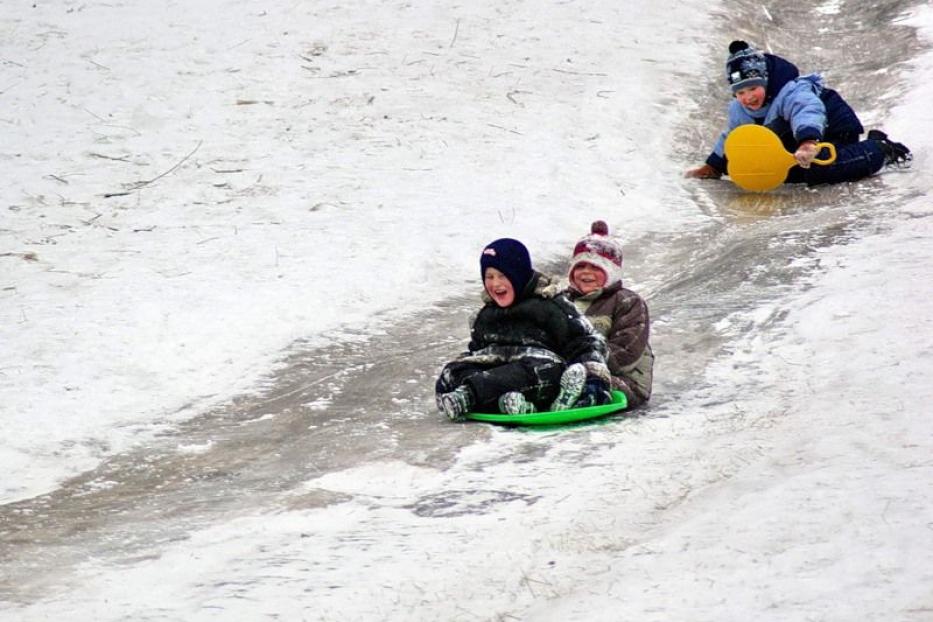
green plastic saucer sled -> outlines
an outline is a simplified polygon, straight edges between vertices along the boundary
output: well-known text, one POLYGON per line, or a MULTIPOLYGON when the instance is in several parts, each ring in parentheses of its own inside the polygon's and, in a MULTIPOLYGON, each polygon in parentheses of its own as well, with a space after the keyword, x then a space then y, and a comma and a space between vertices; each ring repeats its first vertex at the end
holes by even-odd
POLYGON ((557 425, 581 421, 609 415, 626 409, 628 405, 624 393, 613 390, 612 395, 612 401, 606 404, 558 411, 540 412, 518 415, 495 413, 467 413, 465 418, 490 423, 512 425, 557 425))

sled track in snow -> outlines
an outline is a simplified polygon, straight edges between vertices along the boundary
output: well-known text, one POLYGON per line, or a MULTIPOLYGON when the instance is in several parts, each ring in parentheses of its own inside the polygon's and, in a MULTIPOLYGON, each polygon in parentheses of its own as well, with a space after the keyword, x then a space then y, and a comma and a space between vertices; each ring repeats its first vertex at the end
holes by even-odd
MULTIPOLYGON (((297 495, 293 491, 312 478, 370 461, 393 460, 444 469, 462 448, 486 437, 490 429, 478 424, 450 424, 434 411, 433 382, 440 365, 464 346, 468 319, 476 304, 475 297, 448 301, 382 334, 322 349, 302 350, 300 344, 258 395, 243 396, 183 424, 151 446, 114 457, 48 495, 0 507, 0 558, 8 578, 0 587, 6 598, 29 600, 45 590, 54 576, 91 556, 128 564, 158 553, 159 545, 184 540, 192 530, 260 508, 311 508, 342 501, 339 494, 313 489, 297 495), (428 341, 414 349, 412 344, 426 336, 428 341)), ((652 275, 648 293, 655 325, 653 342, 659 354, 656 397, 645 416, 676 414, 678 392, 693 387, 708 363, 728 345, 731 337, 710 329, 726 317, 780 296, 818 266, 819 249, 852 240, 878 226, 875 217, 887 199, 880 184, 870 207, 810 209, 797 199, 828 194, 800 192, 790 213, 743 222, 749 217, 717 223, 686 235, 651 236, 634 242, 626 262, 630 273, 652 275)), ((842 202, 851 189, 841 188, 833 194, 842 202)), ((602 425, 631 425, 630 420, 618 419, 602 425)), ((742 329, 746 333, 762 327, 751 323, 742 329)), ((413 510, 431 516, 427 505, 413 510)), ((775 197, 771 206, 790 201, 775 197)), ((767 318, 768 323, 781 321, 779 315, 767 318)), ((859 193, 871 192, 871 181, 859 193)))

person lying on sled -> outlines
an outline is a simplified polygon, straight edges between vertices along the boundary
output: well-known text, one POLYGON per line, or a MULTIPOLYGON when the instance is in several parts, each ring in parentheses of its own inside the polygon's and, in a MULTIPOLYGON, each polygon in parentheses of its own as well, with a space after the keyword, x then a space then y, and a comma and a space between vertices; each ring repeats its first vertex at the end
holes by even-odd
POLYGON ((501 238, 484 247, 480 260, 484 304, 471 323, 471 339, 466 352, 444 366, 436 383, 437 408, 451 420, 459 420, 468 412, 499 412, 507 414, 524 414, 543 410, 556 411, 573 409, 588 383, 608 392, 610 376, 605 360, 607 342, 560 291, 556 281, 534 270, 526 247, 516 239, 501 238))
POLYGON ((787 182, 812 185, 853 181, 872 175, 887 165, 907 167, 912 159, 910 151, 905 145, 891 141, 883 131, 871 130, 864 141, 859 139, 864 129, 852 107, 835 91, 825 86, 819 74, 800 75, 797 67, 782 57, 759 51, 744 41, 733 41, 729 47, 729 56, 726 63, 726 77, 735 99, 729 104, 727 128, 719 137, 704 165, 686 171, 686 176, 696 178, 719 178, 729 170, 724 153, 725 138, 735 127, 752 123, 768 127, 778 135, 788 152, 793 153, 798 165, 790 169, 787 182), (810 166, 814 158, 828 156, 816 146, 818 142, 830 142, 836 147, 837 157, 833 164, 822 166, 810 166))

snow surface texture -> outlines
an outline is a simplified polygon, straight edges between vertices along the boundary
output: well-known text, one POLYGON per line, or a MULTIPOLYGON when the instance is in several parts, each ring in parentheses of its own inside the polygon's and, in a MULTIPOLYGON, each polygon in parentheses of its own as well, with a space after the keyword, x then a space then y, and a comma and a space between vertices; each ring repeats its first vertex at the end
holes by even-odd
MULTIPOLYGON (((706 71, 709 2, 636 6, 481 2, 443 9, 374 2, 279 8, 232 0, 192 3, 39 3, 0 16, 0 125, 3 129, 0 244, 0 417, 0 500, 10 503, 54 489, 64 480, 257 383, 297 338, 325 344, 373 330, 426 304, 477 286, 476 249, 501 234, 521 237, 540 258, 564 255, 600 205, 634 237, 645 232, 686 229, 702 217, 677 177, 687 163, 666 156, 687 111, 681 85, 706 71)), ((208 527, 146 559, 116 565, 92 556, 48 598, 0 612, 11 619, 179 620, 933 620, 933 366, 928 157, 933 135, 933 55, 911 64, 909 97, 898 97, 884 128, 916 152, 915 172, 883 179, 906 196, 883 233, 819 251, 820 268, 786 308, 759 307, 732 315, 717 331, 786 313, 778 326, 741 334, 704 374, 709 386, 745 386, 744 399, 722 404, 709 389, 677 395, 675 416, 642 418, 636 424, 524 435, 501 431, 467 448, 446 472, 398 462, 367 464, 322 476, 285 495, 299 509, 302 497, 326 490, 347 500, 325 508, 261 511, 208 527), (514 460, 517 442, 546 461, 514 460)), ((933 10, 922 5, 908 21, 933 39, 933 10)), ((183 454, 208 451, 208 444, 178 447, 183 454)), ((821 12, 833 16, 841 3, 825 2, 821 12)))
POLYGON ((31 496, 158 431, 160 425, 255 384, 294 340, 339 341, 345 329, 376 331, 379 323, 476 285, 476 250, 495 237, 521 235, 539 256, 566 252, 569 231, 585 233, 594 205, 616 205, 622 189, 629 200, 615 213, 664 227, 678 224, 667 210, 641 210, 655 200, 652 183, 680 172, 674 164, 635 155, 664 152, 671 140, 671 123, 638 124, 654 107, 700 67, 701 58, 683 60, 667 45, 666 12, 656 9, 635 17, 614 6, 469 6, 430 10, 378 1, 271 9, 247 1, 211 0, 194 3, 43 3, 2 16, 3 185, 0 392, 5 433, 0 458, 8 471, 0 490, 3 501, 31 496), (570 46, 553 44, 574 23, 588 33, 570 46), (653 49, 651 62, 636 61, 644 48, 653 49), (654 62, 671 68, 658 74, 654 62))

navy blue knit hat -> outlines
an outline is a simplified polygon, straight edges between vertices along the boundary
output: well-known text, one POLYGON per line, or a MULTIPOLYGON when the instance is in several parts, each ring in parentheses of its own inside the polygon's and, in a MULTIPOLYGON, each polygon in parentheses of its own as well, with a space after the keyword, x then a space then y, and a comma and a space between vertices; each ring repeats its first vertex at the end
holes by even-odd
POLYGON ((730 55, 726 63, 726 76, 733 93, 744 88, 758 86, 767 87, 768 75, 766 58, 762 52, 752 47, 745 41, 738 40, 732 42, 729 47, 730 55))
POLYGON ((502 238, 492 242, 485 247, 480 258, 481 270, 481 277, 485 278, 486 268, 493 267, 503 273, 509 280, 516 294, 521 293, 533 276, 533 270, 529 253, 526 247, 519 241, 508 238, 502 238))

